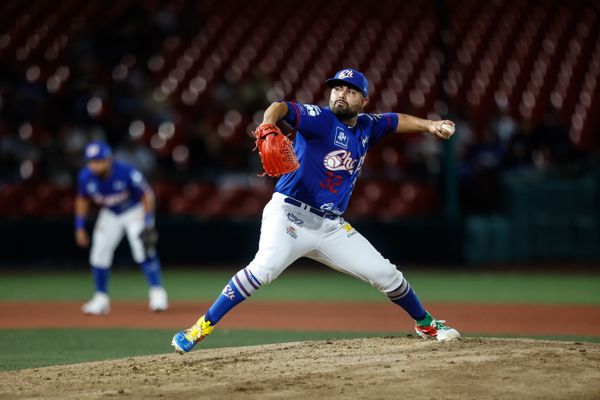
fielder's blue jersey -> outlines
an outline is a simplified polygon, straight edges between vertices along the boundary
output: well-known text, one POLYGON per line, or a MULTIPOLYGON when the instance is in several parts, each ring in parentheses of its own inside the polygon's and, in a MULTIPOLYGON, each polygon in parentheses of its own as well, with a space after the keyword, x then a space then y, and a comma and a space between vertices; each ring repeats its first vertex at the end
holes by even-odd
POLYGON ((141 173, 128 164, 117 161, 113 161, 111 170, 106 178, 94 175, 88 167, 84 167, 80 172, 78 179, 78 187, 77 192, 80 196, 89 198, 101 207, 105 207, 118 214, 123 212, 140 203, 143 193, 150 188, 145 179, 141 173))
POLYGON ((277 183, 275 191, 294 198, 314 207, 341 215, 346 208, 367 152, 374 145, 385 135, 396 130, 399 118, 396 113, 374 114, 358 114, 356 127, 350 127, 340 121, 328 107, 288 102, 288 114, 283 118, 297 130, 294 146, 300 165, 296 171, 282 176, 277 183))

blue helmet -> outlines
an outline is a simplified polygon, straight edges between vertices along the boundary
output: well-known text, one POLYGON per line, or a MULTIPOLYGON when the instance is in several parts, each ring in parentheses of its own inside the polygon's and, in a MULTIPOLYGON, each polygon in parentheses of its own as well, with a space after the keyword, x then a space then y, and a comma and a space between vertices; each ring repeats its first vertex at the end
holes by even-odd
POLYGON ((341 70, 336 73, 334 77, 326 80, 327 86, 332 87, 341 84, 345 84, 350 86, 358 90, 362 93, 364 97, 368 97, 368 81, 364 74, 357 70, 351 68, 347 68, 341 70))
POLYGON ((92 141, 86 146, 85 151, 85 157, 86 161, 95 160, 103 160, 112 157, 112 151, 110 146, 106 142, 102 141, 92 141))

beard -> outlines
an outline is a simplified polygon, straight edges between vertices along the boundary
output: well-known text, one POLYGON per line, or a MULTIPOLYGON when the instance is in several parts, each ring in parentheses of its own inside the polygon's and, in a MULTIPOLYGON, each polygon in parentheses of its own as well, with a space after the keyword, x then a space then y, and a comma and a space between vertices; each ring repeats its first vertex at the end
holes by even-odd
POLYGON ((359 111, 359 107, 351 107, 348 105, 334 104, 332 108, 331 106, 331 110, 338 118, 339 119, 344 120, 351 119, 357 116, 359 111))

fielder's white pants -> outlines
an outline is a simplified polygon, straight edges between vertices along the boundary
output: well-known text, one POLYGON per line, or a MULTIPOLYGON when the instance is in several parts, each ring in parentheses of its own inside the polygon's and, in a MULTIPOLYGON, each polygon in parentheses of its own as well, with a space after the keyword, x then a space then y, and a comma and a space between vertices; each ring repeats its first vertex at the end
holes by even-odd
POLYGON ((90 264, 95 267, 100 268, 110 268, 112 264, 114 252, 126 232, 133 258, 138 264, 145 260, 145 251, 140 235, 144 227, 144 211, 143 206, 139 204, 121 214, 117 214, 106 208, 102 208, 98 216, 94 229, 92 239, 92 245, 90 253, 90 264))
POLYGON ((259 247, 254 259, 247 267, 263 285, 269 283, 279 276, 291 263, 303 256, 316 260, 336 270, 368 282, 383 293, 388 293, 400 287, 404 281, 404 277, 389 260, 385 258, 372 246, 370 242, 340 217, 333 220, 321 217, 305 209, 284 202, 285 196, 276 192, 263 211, 259 247))

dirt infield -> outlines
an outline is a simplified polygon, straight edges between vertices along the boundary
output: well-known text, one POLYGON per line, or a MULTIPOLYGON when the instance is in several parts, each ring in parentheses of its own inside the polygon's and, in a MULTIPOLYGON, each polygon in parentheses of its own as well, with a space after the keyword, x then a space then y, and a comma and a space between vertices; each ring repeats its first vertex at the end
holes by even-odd
MULTIPOLYGON (((490 399, 600 399, 600 344, 519 339, 492 339, 468 338, 448 344, 402 336, 395 335, 384 338, 303 342, 273 345, 199 350, 183 356, 171 354, 6 372, 0 372, 0 399, 42 398, 47 399, 94 399, 110 397, 139 399, 156 398, 179 399, 299 399, 316 398, 337 399, 360 398, 378 399, 399 398, 490 399)), ((243 304, 220 323, 219 328, 264 329, 399 332, 412 330, 412 323, 398 308, 386 303, 277 303, 256 301, 243 304)), ((600 336, 600 306, 575 306, 430 304, 430 310, 458 328, 464 334, 495 334, 600 336)), ((189 325, 209 305, 175 301, 168 312, 158 314, 148 311, 146 303, 114 303, 108 316, 94 317, 82 315, 79 303, 0 303, 0 328, 29 328, 74 327, 104 328, 115 327, 180 329, 189 325)))
POLYGON ((158 398, 175 399, 342 399, 365 398, 372 399, 413 398, 476 399, 583 399, 600 399, 600 344, 540 341, 521 339, 486 339, 470 338, 448 343, 441 343, 406 337, 384 338, 305 342, 245 347, 197 350, 185 355, 169 354, 0 373, 0 399, 40 398, 49 399, 94 399, 111 397, 138 399, 158 398))
MULTIPOLYGON (((219 323, 219 327, 245 329, 315 330, 375 332, 399 332, 413 331, 412 321, 399 308, 387 303, 338 303, 282 302, 278 303, 254 301, 242 304, 219 323)), ((588 336, 600 337, 600 306, 518 305, 482 304, 452 304, 429 304, 429 308, 434 315, 447 320, 453 326, 457 327, 463 334, 518 335, 540 336, 545 335, 588 336)), ((168 312, 159 314, 149 312, 145 303, 114 303, 110 315, 98 317, 85 316, 81 312, 79 303, 16 303, 0 303, 0 328, 37 328, 70 327, 106 328, 113 327, 138 328, 168 328, 179 329, 189 326, 210 305, 190 302, 174 302, 168 312)))

